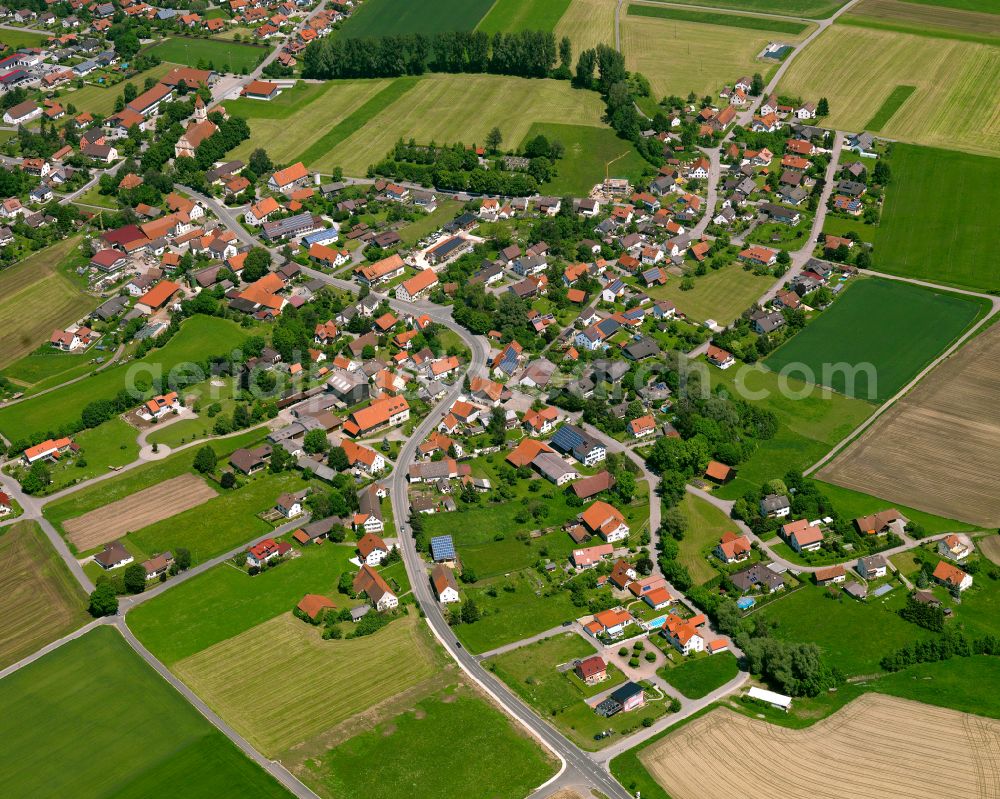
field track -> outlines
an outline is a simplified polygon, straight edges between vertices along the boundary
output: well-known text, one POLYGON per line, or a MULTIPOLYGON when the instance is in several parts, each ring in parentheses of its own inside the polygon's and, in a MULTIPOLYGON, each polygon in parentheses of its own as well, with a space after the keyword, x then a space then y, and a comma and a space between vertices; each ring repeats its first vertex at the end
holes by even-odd
POLYGON ((916 386, 910 393, 896 403, 848 448, 817 474, 819 479, 942 516, 988 527, 1000 527, 1000 495, 996 490, 995 478, 1000 469, 1000 418, 995 411, 1000 403, 1000 376, 995 367, 1000 351, 1000 327, 994 325, 975 337, 916 386))
POLYGON ((804 730, 789 730, 724 709, 715 710, 643 751, 638 758, 673 799, 699 799, 710 796, 808 796, 814 799, 840 799, 847 796, 877 796, 882 799, 996 797, 1000 791, 1000 721, 877 694, 865 694, 831 716, 804 730))
POLYGON ((216 496, 217 492, 203 480, 191 474, 185 474, 170 479, 64 523, 68 539, 80 551, 85 551, 112 541, 131 531, 135 531, 199 505, 216 496))

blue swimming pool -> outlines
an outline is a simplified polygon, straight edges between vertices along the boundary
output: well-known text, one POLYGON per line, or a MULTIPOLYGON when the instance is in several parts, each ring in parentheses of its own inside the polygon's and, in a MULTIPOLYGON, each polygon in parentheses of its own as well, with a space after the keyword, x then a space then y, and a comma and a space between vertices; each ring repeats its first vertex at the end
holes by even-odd
POLYGON ((667 616, 661 616, 647 622, 646 621, 646 625, 648 629, 657 629, 661 628, 664 624, 667 616))
POLYGON ((756 600, 751 597, 743 597, 736 601, 737 607, 741 610, 746 610, 752 607, 756 604, 756 600))

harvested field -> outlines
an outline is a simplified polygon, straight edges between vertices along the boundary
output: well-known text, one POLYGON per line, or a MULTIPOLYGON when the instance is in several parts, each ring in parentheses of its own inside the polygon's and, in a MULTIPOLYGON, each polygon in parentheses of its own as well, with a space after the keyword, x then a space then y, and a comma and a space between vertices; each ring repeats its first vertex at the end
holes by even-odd
POLYGON ((975 542, 981 553, 993 563, 1000 565, 1000 536, 993 536, 991 535, 977 540, 975 542))
POLYGON ((828 97, 831 114, 824 124, 844 130, 860 130, 874 117, 897 85, 913 85, 917 89, 880 132, 891 139, 1000 156, 1000 48, 980 43, 947 38, 930 40, 925 36, 839 23, 824 31, 790 66, 779 86, 779 93, 791 96, 828 97))
POLYGON ((924 31, 940 32, 944 35, 952 33, 986 37, 1000 37, 1000 15, 990 13, 970 11, 911 2, 903 0, 863 0, 863 2, 851 8, 847 17, 850 21, 859 18, 891 24, 911 26, 924 31))
POLYGON ((78 584, 35 522, 20 522, 6 529, 0 537, 0 668, 13 663, 81 625, 88 617, 84 609, 86 598, 78 584))
MULTIPOLYGON (((622 47, 628 69, 641 72, 649 78, 654 100, 671 93, 686 96, 689 91, 715 96, 725 76, 766 71, 770 63, 756 59, 757 54, 778 35, 770 31, 661 18, 632 14, 631 9, 629 14, 620 16, 622 47)), ((779 36, 782 42, 797 43, 803 36, 784 33, 779 36)))
POLYGON ((787 729, 719 708, 641 752, 638 758, 673 799, 699 799, 706 796, 808 796, 818 799, 876 795, 883 799, 930 797, 941 799, 994 796, 1000 791, 1000 722, 906 700, 871 694, 862 696, 829 717, 802 731, 787 729), (732 752, 739 751, 739 768, 733 768, 732 752), (795 757, 782 756, 794 750, 795 757))
POLYGON ((1000 327, 995 325, 979 335, 931 373, 915 389, 889 409, 869 430, 817 474, 820 479, 942 516, 988 527, 1000 526, 1000 494, 996 492, 995 477, 1000 469, 1000 419, 996 412, 1000 398, 1000 376, 995 367, 1000 351, 1000 327))
POLYGON ((85 551, 120 538, 128 532, 137 530, 202 504, 218 494, 205 480, 189 473, 170 479, 64 523, 68 540, 80 551, 85 551))
POLYGON ((427 633, 414 616, 394 621, 379 633, 351 640, 322 641, 319 630, 286 613, 176 663, 173 670, 228 722, 256 746, 271 757, 329 729, 360 712, 433 676, 438 670, 438 660, 427 633))
POLYGON ((555 28, 557 39, 567 35, 572 42, 574 57, 585 49, 591 48, 601 43, 614 46, 614 16, 616 0, 572 0, 570 5, 563 14, 555 28))

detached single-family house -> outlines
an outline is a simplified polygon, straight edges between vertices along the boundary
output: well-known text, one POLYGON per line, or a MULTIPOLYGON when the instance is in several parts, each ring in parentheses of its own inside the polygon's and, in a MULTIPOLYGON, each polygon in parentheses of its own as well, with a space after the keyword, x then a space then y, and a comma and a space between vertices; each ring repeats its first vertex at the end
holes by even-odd
POLYGON ((133 562, 134 558, 120 542, 115 541, 110 543, 105 544, 103 550, 94 556, 94 561, 105 570, 109 570, 123 566, 133 562))
POLYGON ((372 533, 366 533, 358 542, 357 548, 362 562, 372 567, 381 565, 384 560, 388 557, 389 552, 389 548, 381 537, 372 533))
POLYGON ((254 566, 259 568, 271 561, 281 557, 291 551, 291 545, 284 542, 278 543, 272 538, 268 538, 251 547, 247 551, 247 556, 246 561, 248 566, 254 566))
POLYGON ((938 542, 938 551, 940 555, 957 561, 965 558, 972 552, 972 548, 961 538, 955 534, 950 534, 938 542))
POLYGON ((437 564, 433 569, 431 575, 431 580, 436 594, 440 603, 445 604, 455 603, 460 601, 458 586, 453 573, 451 569, 442 564, 437 564))
POLYGON ((950 564, 945 561, 940 561, 934 570, 933 577, 938 583, 948 588, 957 587, 959 591, 964 591, 973 585, 973 577, 957 567, 950 564))
POLYGON ((787 496, 775 494, 769 494, 761 499, 759 505, 761 514, 768 518, 782 518, 788 516, 790 512, 790 504, 787 496))
POLYGON ((377 611, 389 610, 398 607, 399 600, 381 575, 370 566, 363 565, 353 581, 353 593, 365 593, 377 611))
POLYGON ((603 659, 598 655, 594 655, 578 661, 573 669, 576 675, 588 685, 593 685, 602 682, 607 679, 607 665, 603 659))
POLYGON ((750 539, 745 535, 738 535, 732 532, 724 533, 714 551, 716 556, 725 563, 729 564, 744 561, 750 556, 752 549, 750 539))
POLYGON ((857 562, 855 568, 860 575, 867 580, 875 579, 886 576, 888 568, 888 564, 885 558, 880 555, 876 554, 871 556, 861 557, 857 562))
POLYGON ((810 524, 805 518, 782 525, 781 534, 791 548, 799 553, 818 550, 821 546, 824 537, 820 528, 810 524))

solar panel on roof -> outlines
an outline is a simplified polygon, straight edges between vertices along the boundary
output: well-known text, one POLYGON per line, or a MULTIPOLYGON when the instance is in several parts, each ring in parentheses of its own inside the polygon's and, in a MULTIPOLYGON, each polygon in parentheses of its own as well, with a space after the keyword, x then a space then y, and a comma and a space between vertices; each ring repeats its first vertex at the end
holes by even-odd
POLYGON ((431 548, 433 560, 442 560, 453 559, 455 556, 455 550, 453 541, 450 535, 434 537, 431 540, 431 548))

